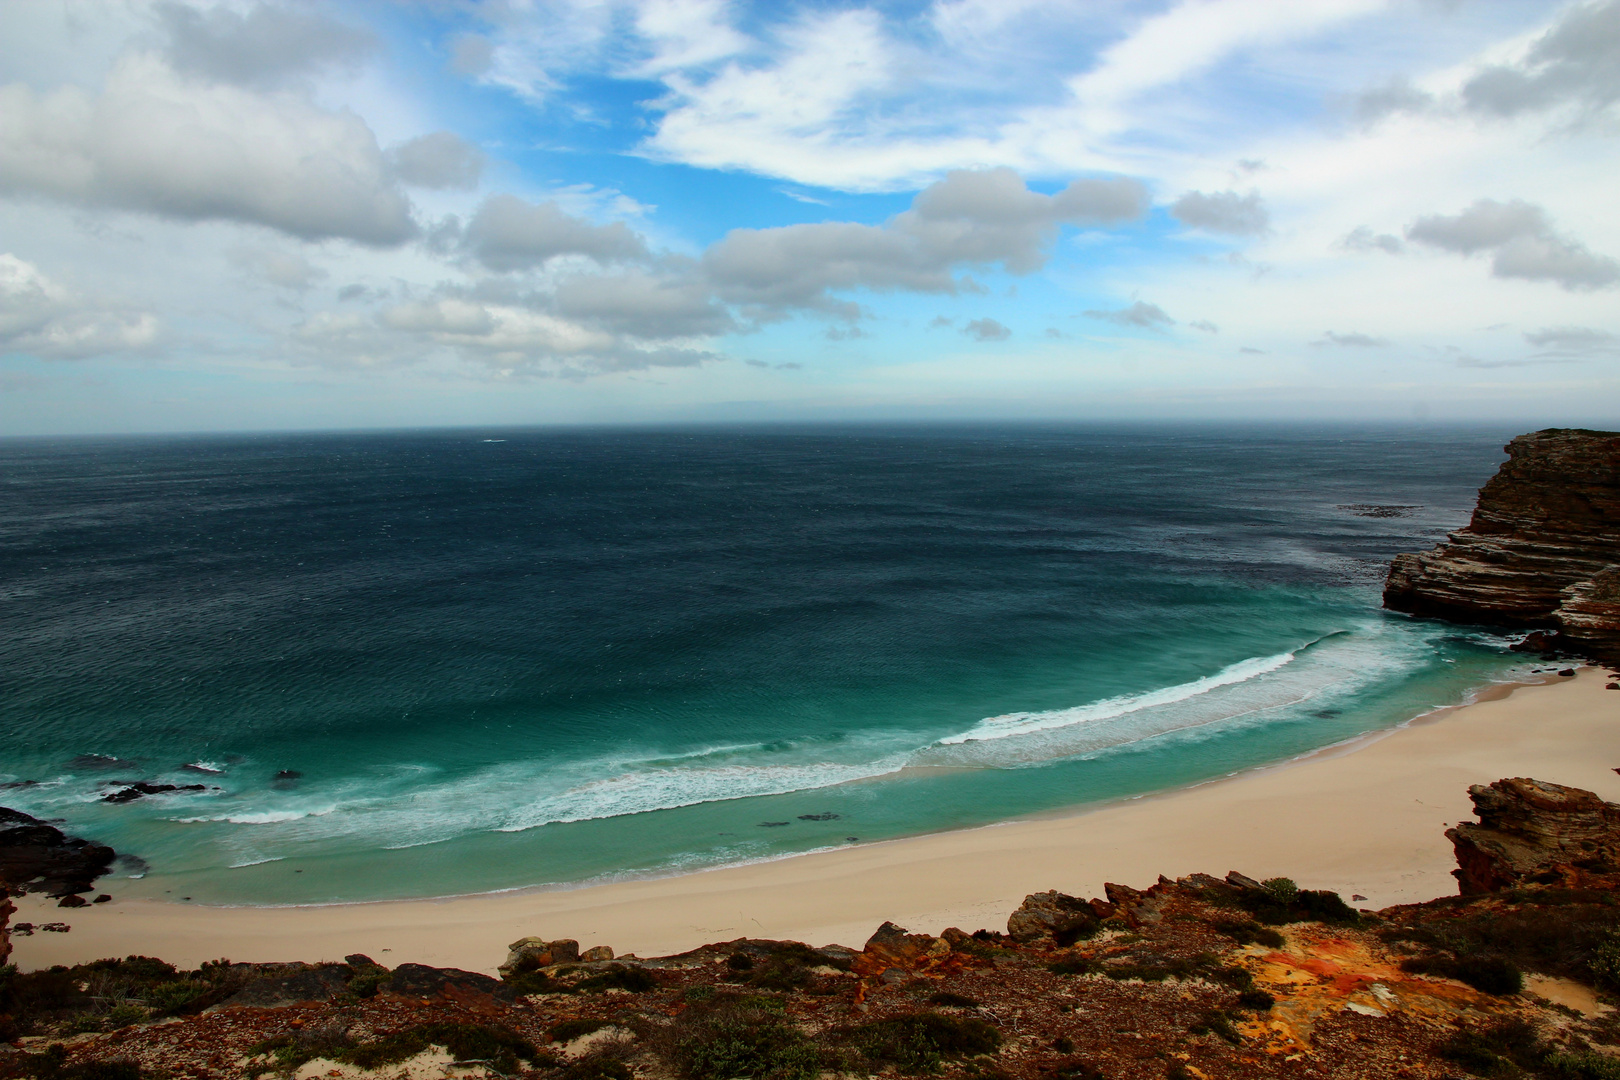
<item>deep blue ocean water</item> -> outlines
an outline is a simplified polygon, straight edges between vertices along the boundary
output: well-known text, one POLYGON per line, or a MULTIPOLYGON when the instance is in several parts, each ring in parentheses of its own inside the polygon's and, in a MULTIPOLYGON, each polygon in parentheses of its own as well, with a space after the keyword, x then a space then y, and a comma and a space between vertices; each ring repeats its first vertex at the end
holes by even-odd
POLYGON ((1430 545, 1466 522, 1478 487, 1496 470, 1509 429, 1002 427, 508 431, 0 441, 0 782, 0 800, 133 854, 115 891, 239 903, 284 903, 450 894, 658 873, 991 822, 1194 783, 1402 722, 1516 670, 1497 635, 1380 612, 1379 591, 1389 555, 1430 545), (100 798, 133 779, 207 788, 113 804, 100 798))

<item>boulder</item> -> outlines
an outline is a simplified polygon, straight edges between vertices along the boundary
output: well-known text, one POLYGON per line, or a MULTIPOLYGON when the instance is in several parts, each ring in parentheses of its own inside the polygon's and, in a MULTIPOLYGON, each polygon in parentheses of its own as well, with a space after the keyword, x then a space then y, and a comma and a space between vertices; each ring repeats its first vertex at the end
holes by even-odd
POLYGON ((1014 941, 1026 944, 1040 942, 1059 944, 1072 943, 1075 932, 1094 928, 1097 921, 1106 916, 1099 913, 1095 903, 1055 891, 1027 895, 1020 906, 1008 918, 1008 934, 1014 941))
POLYGON ((581 962, 593 962, 610 961, 615 958, 614 950, 610 946, 600 945, 586 950, 578 955, 581 962))
POLYGON ((1468 789, 1479 823, 1461 823, 1445 832, 1455 849, 1459 869, 1453 871, 1463 896, 1531 886, 1610 889, 1620 887, 1620 805, 1606 802, 1590 791, 1524 778, 1508 778, 1468 789))
POLYGON ((950 955, 951 947, 948 941, 925 934, 914 934, 891 922, 885 922, 874 933, 854 960, 854 971, 862 975, 880 974, 891 969, 903 973, 926 970, 950 955))
POLYGON ((536 937, 526 937, 510 944, 508 958, 498 968, 503 977, 564 963, 580 961, 580 953, 578 942, 571 939, 548 940, 536 937))

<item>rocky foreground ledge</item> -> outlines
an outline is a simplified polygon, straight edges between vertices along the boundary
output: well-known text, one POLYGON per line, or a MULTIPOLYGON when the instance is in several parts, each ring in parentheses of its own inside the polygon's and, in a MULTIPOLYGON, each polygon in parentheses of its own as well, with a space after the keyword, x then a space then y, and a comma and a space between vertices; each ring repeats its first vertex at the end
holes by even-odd
MULTIPOLYGON (((1354 909, 1335 893, 1299 889, 1289 880, 1196 874, 1138 889, 1110 883, 1101 899, 1035 893, 1009 919, 1006 931, 948 929, 936 938, 884 923, 860 949, 748 938, 716 943, 676 956, 645 959, 535 936, 512 943, 499 977, 405 963, 391 969, 357 954, 340 963, 235 964, 223 959, 189 972, 140 956, 0 977, 0 1076, 63 1080, 136 1080, 145 1077, 374 1077, 525 1076, 543 1080, 804 1080, 832 1076, 941 1076, 955 1080, 1146 1080, 1270 1077, 1433 1078, 1471 1076, 1598 1080, 1620 1077, 1620 876, 1620 808, 1586 791, 1520 778, 1470 789, 1480 821, 1451 829, 1462 895, 1374 912, 1354 909)), ((0 914, 0 958, 9 949, 0 914)))
POLYGON ((1583 653, 1611 663, 1620 661, 1620 433, 1572 429, 1548 429, 1514 438, 1504 449, 1510 458, 1481 490, 1470 524, 1429 552, 1396 555, 1383 592, 1385 608, 1458 621, 1543 630, 1531 643, 1532 648, 1583 653))

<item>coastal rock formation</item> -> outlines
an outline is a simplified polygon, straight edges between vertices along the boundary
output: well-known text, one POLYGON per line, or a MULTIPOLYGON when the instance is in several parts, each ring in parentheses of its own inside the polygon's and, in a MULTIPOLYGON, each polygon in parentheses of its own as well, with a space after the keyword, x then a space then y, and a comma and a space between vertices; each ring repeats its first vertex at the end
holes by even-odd
POLYGON ((1454 845, 1459 868, 1453 872, 1465 897, 1533 885, 1572 888, 1620 888, 1620 805, 1606 802, 1590 791, 1524 778, 1511 778, 1469 788, 1479 823, 1462 823, 1445 832, 1454 845))
POLYGON ((9 889, 4 881, 0 879, 0 969, 6 965, 11 952, 10 931, 10 918, 16 911, 15 905, 10 902, 9 889))
POLYGON ((1429 552, 1398 554, 1392 562, 1384 593, 1384 606, 1392 610, 1464 621, 1508 626, 1557 628, 1559 644, 1609 657, 1620 640, 1620 583, 1615 580, 1620 557, 1620 433, 1567 429, 1549 429, 1517 437, 1504 448, 1510 458, 1483 488, 1469 525, 1429 552))
POLYGON ((1111 905, 1098 901, 1087 901, 1055 891, 1027 895, 1021 906, 1010 915, 1008 921, 1008 936, 1022 944, 1045 941, 1072 944, 1077 933, 1093 931, 1101 918, 1114 914, 1111 905))
POLYGON ((8 882, 13 890, 25 890, 63 898, 92 891, 97 878, 107 873, 117 854, 110 847, 67 836, 58 829, 22 812, 0 806, 0 881, 8 882))
POLYGON ((572 939, 562 939, 551 941, 537 937, 525 937, 508 945, 508 957, 498 968, 503 977, 579 960, 580 954, 578 942, 572 939))

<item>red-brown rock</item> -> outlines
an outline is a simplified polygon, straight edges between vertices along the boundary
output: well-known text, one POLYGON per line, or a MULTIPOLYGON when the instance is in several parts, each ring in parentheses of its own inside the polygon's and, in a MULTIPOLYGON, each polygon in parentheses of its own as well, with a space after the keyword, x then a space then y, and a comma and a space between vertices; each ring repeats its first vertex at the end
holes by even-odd
POLYGON ((1590 791, 1524 778, 1511 778, 1469 788, 1479 823, 1461 823, 1445 832, 1454 845, 1459 868, 1453 872, 1464 895, 1474 895, 1527 886, 1554 886, 1570 888, 1620 888, 1620 805, 1606 802, 1590 791))

